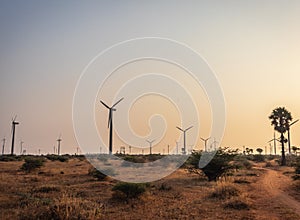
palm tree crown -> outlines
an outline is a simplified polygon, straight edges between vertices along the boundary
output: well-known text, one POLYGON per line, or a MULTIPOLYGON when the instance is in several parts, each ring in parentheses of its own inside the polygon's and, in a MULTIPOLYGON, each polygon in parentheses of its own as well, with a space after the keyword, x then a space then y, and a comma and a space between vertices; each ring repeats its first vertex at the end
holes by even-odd
POLYGON ((282 134, 286 132, 289 129, 290 121, 292 121, 292 117, 290 112, 283 107, 278 107, 272 111, 272 113, 269 117, 269 118, 271 121, 271 125, 273 125, 275 130, 282 134))

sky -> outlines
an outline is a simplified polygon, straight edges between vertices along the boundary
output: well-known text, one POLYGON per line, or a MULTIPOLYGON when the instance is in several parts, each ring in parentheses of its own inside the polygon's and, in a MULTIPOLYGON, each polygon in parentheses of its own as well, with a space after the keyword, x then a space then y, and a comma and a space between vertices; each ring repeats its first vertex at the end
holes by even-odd
MULTIPOLYGON (((223 139, 217 141, 223 146, 238 148, 249 146, 254 148, 268 146, 267 141, 273 138, 273 129, 268 118, 274 108, 284 106, 291 112, 294 119, 300 118, 300 60, 300 1, 285 0, 199 1, 33 1, 10 1, 2 0, 0 4, 0 137, 8 139, 5 152, 9 153, 11 138, 11 118, 17 115, 17 119, 21 124, 17 126, 16 139, 16 151, 19 152, 20 141, 24 140, 24 147, 28 153, 37 153, 39 148, 44 153, 52 153, 58 136, 62 135, 62 153, 75 153, 78 147, 85 149, 77 142, 72 119, 72 105, 76 86, 84 69, 98 54, 117 43, 136 38, 150 37, 167 38, 187 45, 203 57, 216 75, 223 91, 226 107, 226 124, 223 139)), ((180 124, 180 112, 176 110, 176 105, 163 97, 153 97, 149 95, 137 100, 129 113, 130 125, 138 136, 157 139, 157 152, 166 151, 166 145, 175 146, 175 139, 182 143, 182 137, 173 125, 180 124), (155 138, 162 134, 160 130, 162 121, 154 121, 149 128, 148 119, 157 112, 164 115, 167 129, 161 137, 155 138), (155 133, 157 128, 160 132, 155 133)), ((197 109, 201 109, 199 118, 203 120, 197 133, 197 118, 187 118, 188 123, 181 126, 188 127, 192 119, 195 127, 187 134, 188 146, 194 138, 197 148, 203 147, 203 142, 199 141, 199 136, 209 136, 211 117, 204 91, 197 92, 193 88, 193 82, 184 76, 183 70, 178 70, 178 79, 190 86, 190 95, 199 99, 194 103, 197 109)), ((108 113, 99 102, 94 106, 97 129, 106 144, 108 135, 107 122, 108 113)), ((105 98, 110 106, 113 98, 105 87, 116 92, 122 85, 120 77, 114 81, 112 77, 95 95, 99 99, 105 98)), ((142 72, 157 71, 153 66, 175 74, 174 65, 164 66, 158 62, 150 65, 145 62, 136 65, 134 71, 138 70, 142 72)), ((293 125, 291 131, 292 145, 300 146, 300 123, 293 125)), ((122 117, 122 101, 114 115, 114 123, 118 124, 122 117)), ((115 146, 126 145, 115 135, 115 146)), ((130 65, 119 71, 130 71, 130 65)))

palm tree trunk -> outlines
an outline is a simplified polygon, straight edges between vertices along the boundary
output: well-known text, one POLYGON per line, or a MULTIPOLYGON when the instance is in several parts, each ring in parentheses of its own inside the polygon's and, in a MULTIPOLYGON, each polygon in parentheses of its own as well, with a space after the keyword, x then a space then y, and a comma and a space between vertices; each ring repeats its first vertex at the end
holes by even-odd
POLYGON ((282 145, 282 155, 281 166, 285 166, 286 164, 285 152, 284 145, 284 138, 283 133, 281 133, 281 137, 280 141, 282 145))

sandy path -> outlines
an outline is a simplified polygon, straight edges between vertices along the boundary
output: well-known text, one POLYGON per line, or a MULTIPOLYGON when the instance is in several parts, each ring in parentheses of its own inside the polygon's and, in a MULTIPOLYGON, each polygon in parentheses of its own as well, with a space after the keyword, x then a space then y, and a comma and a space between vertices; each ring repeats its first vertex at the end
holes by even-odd
POLYGON ((290 196, 283 190, 290 186, 292 180, 288 177, 284 175, 279 171, 277 171, 269 169, 261 168, 256 168, 259 169, 265 170, 265 174, 259 183, 264 190, 272 197, 281 203, 292 209, 294 213, 300 216, 300 203, 290 196))

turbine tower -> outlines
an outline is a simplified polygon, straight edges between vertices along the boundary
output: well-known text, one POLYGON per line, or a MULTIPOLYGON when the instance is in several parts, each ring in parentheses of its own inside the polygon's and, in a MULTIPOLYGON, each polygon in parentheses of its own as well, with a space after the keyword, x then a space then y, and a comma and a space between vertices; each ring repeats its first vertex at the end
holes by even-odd
POLYGON ((15 118, 12 119, 12 140, 11 151, 11 155, 15 154, 14 153, 14 147, 15 135, 15 131, 16 125, 19 125, 19 122, 16 121, 16 117, 17 117, 16 115, 15 118))
POLYGON ((274 155, 276 155, 276 141, 280 142, 277 138, 276 140, 276 136, 274 131, 274 138, 267 142, 269 143, 273 141, 274 143, 274 155))
POLYGON ((2 155, 4 155, 4 152, 6 139, 5 137, 1 140, 3 141, 2 150, 2 155))
POLYGON ((152 155, 152 143, 156 140, 148 141, 150 140, 145 140, 149 143, 150 147, 150 155, 152 155))
POLYGON ((125 98, 121 98, 120 100, 115 103, 115 104, 110 107, 102 101, 100 100, 101 103, 108 109, 109 109, 109 115, 108 124, 108 128, 110 128, 109 133, 109 153, 111 156, 113 149, 112 150, 113 146, 113 111, 117 111, 115 110, 117 109, 113 108, 125 98))
POLYGON ((299 119, 297 119, 297 120, 291 123, 288 128, 288 146, 289 154, 291 154, 291 148, 290 143, 291 145, 290 140, 290 127, 299 121, 299 119))
POLYGON ((60 150, 62 138, 61 140, 61 135, 60 133, 58 140, 57 138, 58 145, 57 152, 59 156, 60 154, 60 150))
POLYGON ((183 129, 179 127, 175 127, 178 129, 183 132, 184 136, 184 143, 183 154, 186 154, 186 132, 192 128, 194 126, 191 126, 186 129, 183 129))
POLYGON ((203 138, 200 139, 203 141, 204 141, 205 151, 206 153, 207 151, 207 141, 211 138, 209 137, 205 139, 203 138))

